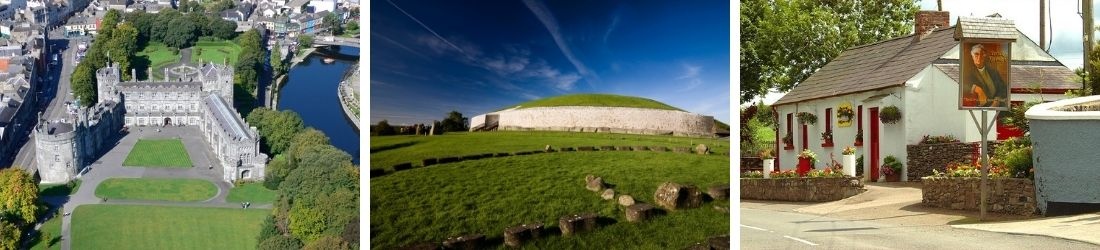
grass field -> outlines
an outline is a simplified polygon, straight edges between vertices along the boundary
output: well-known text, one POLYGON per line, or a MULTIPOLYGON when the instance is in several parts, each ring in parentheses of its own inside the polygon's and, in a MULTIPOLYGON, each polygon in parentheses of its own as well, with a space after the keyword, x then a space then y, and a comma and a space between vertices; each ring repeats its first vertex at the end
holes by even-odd
POLYGON ((96 197, 111 199, 142 200, 185 201, 201 201, 209 199, 215 196, 218 191, 214 184, 206 180, 192 179, 171 179, 149 178, 111 178, 104 181, 97 186, 95 191, 96 197))
MULTIPOLYGON (((712 185, 729 183, 730 157, 668 153, 615 151, 611 152, 570 152, 494 158, 438 165, 427 168, 417 168, 371 179, 371 243, 373 248, 386 249, 422 241, 435 241, 463 233, 479 233, 498 238, 505 227, 536 221, 545 223, 550 230, 556 230, 558 217, 571 213, 594 212, 617 221, 596 231, 569 238, 553 235, 535 242, 531 246, 547 249, 680 249, 713 235, 728 234, 729 214, 716 211, 713 206, 729 207, 729 201, 703 203, 702 208, 676 211, 643 223, 628 223, 625 219, 624 210, 613 202, 602 200, 599 195, 584 188, 584 178, 588 173, 600 176, 615 189, 617 194, 630 194, 643 203, 653 203, 653 193, 660 184, 667 181, 696 185, 703 189, 712 185)), ((454 145, 438 145, 425 142, 404 148, 385 151, 394 154, 381 157, 377 152, 371 158, 415 157, 432 152, 417 149, 422 146, 442 150, 457 146, 461 141, 453 141, 454 145)), ((483 139, 472 137, 473 141, 458 148, 490 149, 494 153, 499 146, 482 147, 483 139)), ((622 145, 655 144, 655 138, 639 137, 644 141, 622 140, 622 145)), ((537 145, 546 139, 514 136, 515 140, 537 145)), ((597 140, 583 137, 576 140, 597 140)), ((522 147, 517 143, 509 147, 522 147)))
MULTIPOLYGON (((564 95, 535 100, 519 104, 520 108, 545 107, 572 106, 620 107, 650 108, 653 109, 678 110, 679 109, 660 102, 649 99, 637 97, 605 94, 573 94, 569 95, 564 95)), ((512 108, 513 106, 506 108, 512 108)))
POLYGON ((123 166, 140 167, 179 167, 184 168, 191 167, 192 163, 186 150, 180 139, 140 139, 132 149, 123 163, 123 166))
POLYGON ((66 184, 57 184, 39 185, 39 197, 50 196, 67 196, 72 194, 78 191, 81 183, 81 179, 75 179, 73 188, 70 189, 66 184))
POLYGON ((268 189, 261 184, 263 183, 250 183, 248 184, 240 185, 231 189, 226 199, 229 202, 250 202, 256 204, 269 204, 273 202, 278 194, 274 191, 268 189))
POLYGON ((170 48, 163 44, 162 43, 150 42, 143 50, 136 53, 137 59, 133 63, 135 67, 139 71, 143 72, 138 74, 144 74, 146 70, 145 67, 152 67, 153 77, 157 79, 163 79, 163 66, 180 61, 181 57, 178 53, 173 53, 170 48))
POLYGON ((41 234, 31 240, 31 250, 57 249, 61 249, 60 239, 61 237, 61 217, 53 217, 44 223, 39 231, 41 234), (48 249, 46 246, 46 241, 41 237, 45 232, 49 232, 52 242, 51 246, 48 249))
POLYGON ((246 209, 150 206, 122 205, 83 205, 76 208, 72 215, 72 249, 255 249, 256 241, 263 221, 272 211, 261 209, 246 209))
POLYGON ((523 132, 502 131, 498 132, 450 133, 439 136, 370 136, 371 150, 371 169, 384 168, 389 169, 395 164, 409 162, 419 165, 421 159, 438 157, 459 156, 481 153, 496 153, 541 150, 547 145, 551 145, 555 148, 585 146, 655 146, 678 147, 693 147, 698 144, 707 144, 713 152, 730 152, 729 141, 710 138, 699 138, 618 134, 562 132, 523 132))
POLYGON ((222 41, 218 42, 204 41, 199 41, 192 47, 191 51, 192 55, 191 60, 193 63, 208 62, 213 62, 217 64, 223 64, 223 61, 227 61, 231 65, 235 65, 238 59, 241 49, 239 45, 231 41, 222 41))

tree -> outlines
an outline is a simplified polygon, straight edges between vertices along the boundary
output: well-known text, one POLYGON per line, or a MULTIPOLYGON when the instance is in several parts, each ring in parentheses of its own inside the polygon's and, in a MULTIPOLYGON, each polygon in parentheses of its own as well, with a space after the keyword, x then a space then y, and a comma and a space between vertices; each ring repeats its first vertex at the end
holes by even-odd
POLYGON ((188 18, 180 16, 174 19, 168 23, 166 33, 164 34, 163 41, 166 45, 180 49, 188 47, 195 41, 197 37, 196 32, 197 26, 188 18))
POLYGON ((374 126, 372 128, 372 135, 381 136, 393 135, 397 133, 396 132, 395 129, 391 126, 389 125, 387 120, 383 120, 379 122, 374 126))
POLYGON ((346 240, 342 238, 335 236, 329 235, 325 235, 308 244, 304 246, 303 250, 350 250, 351 248, 346 240))
POLYGON ((306 35, 300 35, 298 38, 299 47, 303 47, 303 48, 312 46, 313 38, 312 36, 306 35))
POLYGON ((117 55, 111 58, 112 62, 116 62, 119 64, 119 68, 122 80, 130 80, 131 78, 137 76, 131 76, 130 65, 130 55, 134 55, 137 51, 138 33, 137 29, 130 25, 125 23, 119 25, 112 33, 112 37, 108 38, 110 42, 105 45, 110 54, 117 55))
POLYGON ((285 73, 286 67, 283 62, 283 57, 279 46, 274 46, 270 53, 269 58, 270 64, 272 68, 275 72, 274 76, 280 75, 285 73))
POLYGON ((330 140, 322 131, 312 128, 308 128, 303 131, 295 135, 291 141, 290 147, 286 150, 285 154, 291 163, 296 163, 298 159, 303 158, 307 148, 322 145, 331 145, 330 140))
POLYGON ((257 245, 263 244, 266 240, 275 237, 281 236, 278 230, 275 226, 275 220, 273 216, 267 216, 264 222, 261 227, 261 231, 257 239, 257 245))
POLYGON ((328 27, 330 35, 339 35, 343 34, 343 29, 340 18, 334 13, 330 12, 328 15, 324 16, 322 22, 324 26, 328 27))
POLYGON ((256 249, 275 250, 298 250, 303 247, 302 243, 298 240, 292 237, 284 236, 278 236, 269 238, 258 245, 256 249))
POLYGON ((121 17, 120 13, 115 9, 111 9, 107 11, 104 17, 100 23, 100 28, 97 29, 97 35, 103 37, 111 37, 111 33, 115 28, 119 21, 121 17))
POLYGON ((14 224, 0 219, 0 250, 13 250, 17 249, 18 244, 20 237, 22 233, 21 229, 14 224))
POLYGON ((295 203, 298 197, 315 197, 341 189, 355 189, 358 183, 355 177, 344 166, 351 166, 351 156, 345 152, 331 145, 317 145, 308 148, 297 164, 280 185, 279 190, 295 203))
POLYGON ((848 48, 871 43, 911 33, 913 18, 919 7, 911 0, 890 0, 878 1, 856 0, 822 1, 802 0, 750 0, 741 2, 740 77, 741 88, 740 101, 744 103, 756 97, 765 95, 769 90, 788 91, 848 48))
POLYGON ((458 132, 467 131, 468 129, 465 124, 462 114, 456 111, 451 111, 445 119, 441 123, 441 127, 443 131, 448 132, 458 132))
POLYGON ((301 205, 304 203, 296 203, 290 211, 289 216, 291 234, 302 241, 308 243, 320 237, 321 233, 325 230, 325 215, 320 209, 310 206, 301 205))
POLYGON ((280 154, 289 147, 292 140, 298 133, 304 129, 304 122, 297 113, 288 110, 280 111, 274 111, 262 108, 253 110, 245 119, 251 124, 256 125, 262 137, 262 140, 272 154, 280 154))
POLYGON ((95 77, 94 71, 90 65, 91 64, 80 64, 75 69, 70 81, 71 82, 72 92, 79 102, 81 106, 90 107, 97 101, 97 95, 95 77))
POLYGON ((356 32, 358 32, 359 28, 358 22, 356 21, 351 21, 347 23, 347 31, 356 32))
POLYGON ((279 155, 269 162, 265 169, 264 186, 272 190, 277 190, 279 186, 292 169, 293 165, 290 163, 285 154, 283 155, 279 155))
POLYGON ((222 39, 228 40, 232 39, 236 32, 237 24, 236 22, 213 18, 210 20, 211 29, 210 35, 217 38, 222 39))
POLYGON ((251 29, 242 34, 238 39, 238 43, 241 47, 241 49, 235 69, 237 73, 234 78, 236 84, 248 90, 252 96, 257 87, 259 74, 256 72, 261 72, 263 63, 264 53, 262 39, 259 34, 255 29, 251 29))
MULTIPOLYGON (((0 171, 0 218, 7 217, 15 217, 24 223, 35 223, 39 209, 36 203, 38 199, 38 188, 37 184, 29 174, 20 168, 9 168, 0 171)), ((15 223, 19 225, 23 223, 15 223)))

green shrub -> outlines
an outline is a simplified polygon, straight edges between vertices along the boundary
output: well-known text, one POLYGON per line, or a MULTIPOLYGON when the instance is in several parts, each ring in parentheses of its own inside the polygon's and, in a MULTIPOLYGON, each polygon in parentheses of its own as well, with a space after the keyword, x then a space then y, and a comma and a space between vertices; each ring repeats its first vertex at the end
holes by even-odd
POLYGON ((1012 177, 1023 178, 1033 178, 1032 170, 1033 166, 1032 157, 1032 149, 1029 137, 1024 136, 1003 141, 1001 145, 995 150, 992 156, 994 165, 1004 166, 1012 177))

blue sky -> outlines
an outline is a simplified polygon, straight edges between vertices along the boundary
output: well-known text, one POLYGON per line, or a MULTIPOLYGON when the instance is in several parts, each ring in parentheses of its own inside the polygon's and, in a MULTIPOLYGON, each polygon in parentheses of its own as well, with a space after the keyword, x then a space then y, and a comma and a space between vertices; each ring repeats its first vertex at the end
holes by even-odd
POLYGON ((384 119, 393 124, 423 123, 442 119, 450 110, 456 110, 468 117, 496 110, 529 100, 571 93, 606 93, 644 97, 663 102, 690 112, 713 116, 718 120, 730 122, 730 7, 728 1, 489 1, 382 1, 371 1, 370 60, 370 120, 372 124, 384 119))

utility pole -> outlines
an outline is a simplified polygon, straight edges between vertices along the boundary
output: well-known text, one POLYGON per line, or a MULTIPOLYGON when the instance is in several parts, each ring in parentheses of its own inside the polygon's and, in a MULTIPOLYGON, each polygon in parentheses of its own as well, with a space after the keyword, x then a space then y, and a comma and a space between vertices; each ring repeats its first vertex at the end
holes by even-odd
POLYGON ((1039 14, 1040 34, 1040 48, 1045 51, 1047 51, 1046 45, 1047 41, 1046 34, 1047 30, 1046 17, 1046 0, 1040 0, 1040 5, 1039 9, 1040 15, 1039 14))
MULTIPOLYGON (((1093 25, 1092 0, 1082 0, 1083 20, 1083 37, 1084 67, 1086 74, 1090 79, 1094 70, 1090 64, 1090 56, 1094 42, 1093 41, 1093 25)), ((1093 81, 1091 93, 1093 95, 1100 94, 1100 86, 1097 86, 1100 81, 1093 81)))

